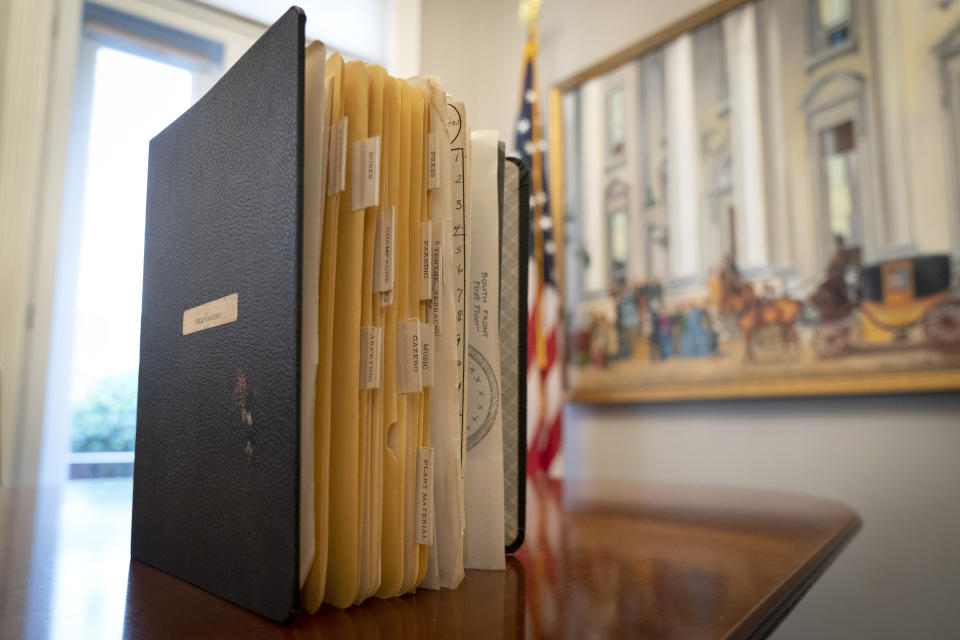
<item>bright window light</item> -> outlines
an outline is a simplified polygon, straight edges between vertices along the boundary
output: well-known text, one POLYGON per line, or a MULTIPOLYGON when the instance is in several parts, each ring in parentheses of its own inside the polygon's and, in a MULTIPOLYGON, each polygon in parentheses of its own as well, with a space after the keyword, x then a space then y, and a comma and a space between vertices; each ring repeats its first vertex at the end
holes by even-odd
POLYGON ((109 454, 133 450, 139 346, 146 188, 149 140, 192 104, 193 73, 186 69, 100 45, 95 55, 93 93, 82 213, 73 345, 69 383, 71 451, 109 454))

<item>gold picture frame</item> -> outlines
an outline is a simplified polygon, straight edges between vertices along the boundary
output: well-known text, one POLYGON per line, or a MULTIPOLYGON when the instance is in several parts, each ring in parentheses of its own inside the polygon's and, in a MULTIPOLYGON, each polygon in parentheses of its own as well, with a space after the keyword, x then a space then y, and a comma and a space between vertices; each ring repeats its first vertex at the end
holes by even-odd
MULTIPOLYGON (((901 127, 908 116, 916 118, 918 113, 891 112, 897 110, 885 109, 891 97, 875 88, 876 80, 888 69, 877 62, 877 44, 888 35, 889 22, 897 20, 894 12, 905 9, 894 5, 877 7, 864 0, 720 0, 652 35, 590 66, 553 86, 549 95, 550 201, 556 251, 557 286, 563 304, 562 321, 565 329, 564 376, 567 400, 573 402, 604 403, 671 401, 696 399, 893 393, 953 390, 960 389, 960 340, 943 344, 931 342, 927 316, 935 312, 940 314, 938 322, 960 322, 960 302, 956 274, 960 252, 960 188, 947 177, 937 185, 943 189, 937 197, 938 211, 946 210, 945 217, 917 220, 921 213, 916 201, 903 200, 903 194, 882 183, 881 176, 889 180, 890 169, 897 165, 889 149, 902 148, 904 133, 898 141, 883 139, 889 130, 878 127, 875 121, 894 122, 901 127), (799 304, 793 330, 795 338, 784 337, 780 346, 788 350, 793 339, 801 355, 796 360, 764 360, 756 355, 758 338, 761 331, 786 335, 791 331, 779 325, 776 331, 767 326, 745 331, 743 316, 724 317, 707 302, 687 302, 683 309, 695 309, 700 305, 705 324, 722 322, 728 324, 726 338, 717 337, 722 330, 713 331, 714 352, 704 362, 708 368, 719 369, 712 374, 684 376, 683 372, 672 371, 670 376, 658 376, 657 370, 667 359, 655 361, 647 352, 654 346, 649 336, 658 331, 655 323, 645 329, 629 328, 635 337, 632 350, 611 365, 606 361, 601 365, 591 362, 592 353, 587 353, 587 362, 583 362, 583 345, 577 340, 587 333, 587 343, 591 344, 590 330, 577 327, 578 304, 582 301, 571 293, 567 273, 579 273, 580 265, 571 271, 567 268, 579 255, 569 243, 568 224, 574 224, 582 211, 568 211, 567 141, 564 136, 569 126, 577 127, 577 135, 582 137, 582 122, 571 126, 565 114, 565 99, 591 82, 609 75, 657 51, 664 51, 679 39, 690 39, 712 25, 728 23, 733 15, 749 14, 748 18, 740 20, 736 25, 755 25, 756 35, 762 46, 770 46, 769 40, 765 41, 762 29, 775 25, 774 21, 796 20, 800 10, 808 12, 807 30, 793 29, 804 33, 802 60, 796 47, 781 54, 783 65, 791 64, 798 69, 798 83, 804 83, 803 102, 798 108, 793 92, 782 90, 782 119, 794 122, 806 121, 805 138, 786 139, 790 164, 800 156, 810 161, 797 173, 813 177, 790 186, 797 190, 806 189, 810 192, 789 202, 796 219, 789 230, 792 234, 804 224, 809 227, 807 235, 810 246, 793 247, 793 253, 816 254, 813 268, 808 266, 806 282, 801 275, 780 276, 789 269, 772 270, 769 279, 793 277, 798 283, 792 296, 782 293, 763 298, 760 280, 753 281, 742 275, 751 271, 735 260, 736 253, 725 256, 724 268, 714 263, 712 273, 701 273, 700 289, 705 292, 726 274, 728 283, 719 289, 724 293, 732 286, 752 290, 746 297, 752 297, 759 311, 753 312, 759 319, 763 312, 760 306, 782 298, 794 300, 799 304), (879 239, 862 240, 866 234, 857 235, 857 223, 867 227, 874 222, 858 222, 857 215, 867 219, 873 213, 851 210, 864 204, 856 201, 857 193, 849 198, 854 204, 838 208, 835 204, 831 170, 845 163, 849 175, 851 154, 857 154, 854 159, 864 165, 878 165, 872 176, 855 175, 846 186, 848 192, 870 177, 877 191, 868 195, 873 198, 873 207, 886 212, 885 227, 878 232, 875 225, 868 231, 879 239), (942 282, 944 260, 948 272, 946 288, 929 297, 915 296, 911 286, 909 299, 893 297, 895 309, 884 307, 883 284, 890 263, 896 259, 909 264, 908 277, 924 278, 934 261, 933 271, 942 282), (839 313, 838 304, 817 306, 811 300, 819 294, 823 303, 825 282, 830 279, 835 288, 855 272, 858 280, 847 284, 849 314, 837 319, 830 319, 839 313), (829 113, 833 120, 825 119, 823 114, 836 107, 838 93, 843 94, 845 75, 865 85, 858 104, 860 111, 829 113), (813 339, 819 331, 821 343, 831 344, 825 336, 840 321, 846 322, 845 344, 840 355, 823 356, 830 350, 824 347, 813 357, 802 350, 814 351, 813 339), (942 238, 930 240, 931 235, 921 228, 928 223, 935 224, 949 239, 949 245, 937 244, 942 238), (872 285, 878 301, 864 299, 864 279, 880 280, 872 285), (894 246, 898 232, 913 243, 905 247, 894 246), (847 231, 857 242, 846 245, 841 233, 833 233, 837 229, 847 231), (911 322, 907 328, 884 324, 888 316, 898 322, 911 322), (717 355, 717 344, 726 340, 729 347, 725 355, 717 355), (821 105, 816 91, 830 93, 821 105), (821 148, 832 150, 833 155, 816 156, 821 148), (908 212, 903 215, 897 207, 908 201, 908 212), (847 131, 856 131, 854 142, 850 142, 851 135, 840 135, 847 131), (877 309, 887 314, 882 321, 877 319, 877 309), (891 193, 902 200, 895 203, 887 198, 891 193), (736 344, 738 329, 744 345, 736 344), (896 216, 913 216, 905 223, 896 216), (572 360, 572 353, 581 359, 575 364, 572 360), (730 286, 730 272, 737 275, 730 286), (799 207, 798 202, 806 203, 806 210, 799 207), (910 227, 907 233, 901 233, 904 226, 910 227), (837 121, 849 128, 840 129, 837 121), (585 376, 584 370, 596 375, 585 376), (809 112, 797 111, 809 107, 809 112), (861 257, 861 245, 866 249, 861 257)), ((950 113, 960 114, 960 96, 946 96, 951 78, 949 69, 960 69, 960 7, 930 7, 921 10, 932 13, 914 21, 926 28, 925 37, 906 47, 913 56, 917 50, 929 51, 929 57, 923 61, 925 78, 934 68, 942 79, 942 85, 926 88, 933 91, 929 97, 936 106, 921 116, 935 116, 938 128, 933 136, 924 132, 928 139, 942 138, 943 174, 949 176, 950 162, 955 176, 960 174, 960 118, 953 122, 950 113), (930 24, 941 24, 940 28, 932 29, 930 24), (949 149, 951 139, 955 148, 949 149)), ((617 285, 622 288, 621 301, 632 286, 638 292, 649 280, 617 285)), ((643 304, 636 302, 637 314, 647 313, 655 319, 649 298, 643 304)), ((735 110, 739 107, 734 96, 729 98, 715 112, 735 110)), ((619 301, 612 301, 618 327, 607 332, 625 334, 620 327, 619 301)), ((682 365, 693 372, 698 356, 694 355, 685 360, 682 365)), ((727 214, 730 226, 740 210, 731 205, 727 214)), ((728 233, 734 246, 744 231, 728 233)), ((728 36, 740 32, 722 25, 721 30, 728 36)), ((913 193, 918 185, 910 183, 903 190, 913 193)), ((604 166, 584 168, 604 174, 604 166)), ((606 184, 610 176, 602 176, 593 181, 606 184)), ((900 87, 906 81, 900 76, 892 83, 900 87)), ((773 117, 761 112, 764 125, 773 117)), ((760 92, 776 90, 761 84, 760 92)), ((777 136, 772 130, 764 130, 764 135, 777 136)), ((723 294, 716 296, 718 309, 723 294)), ((794 82, 783 75, 781 82, 794 82)), ((672 318, 685 318, 678 311, 672 318)), ((960 337, 960 329, 952 328, 956 335, 960 337)), ((612 351, 609 345, 605 353, 608 357, 612 351)), ((644 226, 635 222, 633 229, 644 226)), ((575 177, 583 181, 582 172, 575 177)), ((642 318, 636 324, 645 325, 642 318)), ((729 55, 730 49, 721 50, 729 55)))

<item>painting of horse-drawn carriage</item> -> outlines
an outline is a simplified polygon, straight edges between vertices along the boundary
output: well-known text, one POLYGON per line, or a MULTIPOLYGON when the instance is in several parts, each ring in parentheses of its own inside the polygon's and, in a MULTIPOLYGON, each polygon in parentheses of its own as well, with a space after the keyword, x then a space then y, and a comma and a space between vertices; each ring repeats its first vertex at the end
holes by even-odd
POLYGON ((564 301, 566 384, 572 401, 676 400, 688 398, 877 393, 960 389, 960 64, 960 3, 880 3, 867 0, 723 0, 556 85, 551 96, 550 140, 553 226, 560 260, 560 288, 564 301), (612 162, 606 142, 612 129, 621 143, 612 162))
POLYGON ((863 266, 857 262, 858 253, 839 247, 824 276, 803 298, 780 293, 775 279, 746 282, 729 259, 712 274, 707 298, 666 305, 663 286, 655 283, 612 291, 602 304, 588 305, 587 321, 571 335, 568 348, 575 379, 583 389, 604 380, 607 390, 624 384, 662 386, 686 397, 675 385, 695 382, 690 395, 698 396, 713 383, 727 388, 732 381, 744 382, 760 396, 767 382, 806 381, 816 394, 833 391, 822 383, 836 383, 839 376, 870 376, 882 372, 908 374, 920 367, 950 373, 960 367, 960 292, 953 278, 949 255, 912 256, 863 266))
POLYGON ((925 346, 949 354, 960 351, 960 301, 950 288, 950 260, 948 255, 932 255, 889 261, 866 268, 860 274, 855 295, 847 296, 829 281, 819 288, 812 300, 820 312, 821 323, 814 328, 812 347, 818 358, 838 358, 857 351, 894 349, 912 344, 925 346), (918 327, 921 332, 919 341, 910 337, 918 327))

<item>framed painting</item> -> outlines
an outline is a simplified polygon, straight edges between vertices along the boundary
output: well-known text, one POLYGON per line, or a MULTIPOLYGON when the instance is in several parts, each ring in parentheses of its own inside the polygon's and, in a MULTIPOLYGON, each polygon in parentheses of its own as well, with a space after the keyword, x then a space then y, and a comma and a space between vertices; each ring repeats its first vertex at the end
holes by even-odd
POLYGON ((550 101, 552 201, 565 329, 565 377, 570 401, 627 401, 948 390, 960 384, 960 3, 904 3, 861 0, 723 0, 552 87, 550 101))

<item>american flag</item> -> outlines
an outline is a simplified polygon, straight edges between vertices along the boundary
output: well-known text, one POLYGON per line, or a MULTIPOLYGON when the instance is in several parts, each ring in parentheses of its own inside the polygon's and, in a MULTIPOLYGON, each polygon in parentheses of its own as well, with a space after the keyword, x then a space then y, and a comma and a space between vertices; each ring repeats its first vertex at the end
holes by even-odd
POLYGON ((523 84, 519 115, 516 126, 516 150, 531 172, 530 285, 528 289, 528 311, 527 416, 528 434, 527 469, 529 476, 548 469, 561 448, 563 394, 560 328, 560 302, 555 277, 555 262, 552 220, 549 210, 547 179, 544 158, 547 143, 543 138, 536 82, 537 35, 535 21, 528 22, 528 38, 523 57, 523 84))

